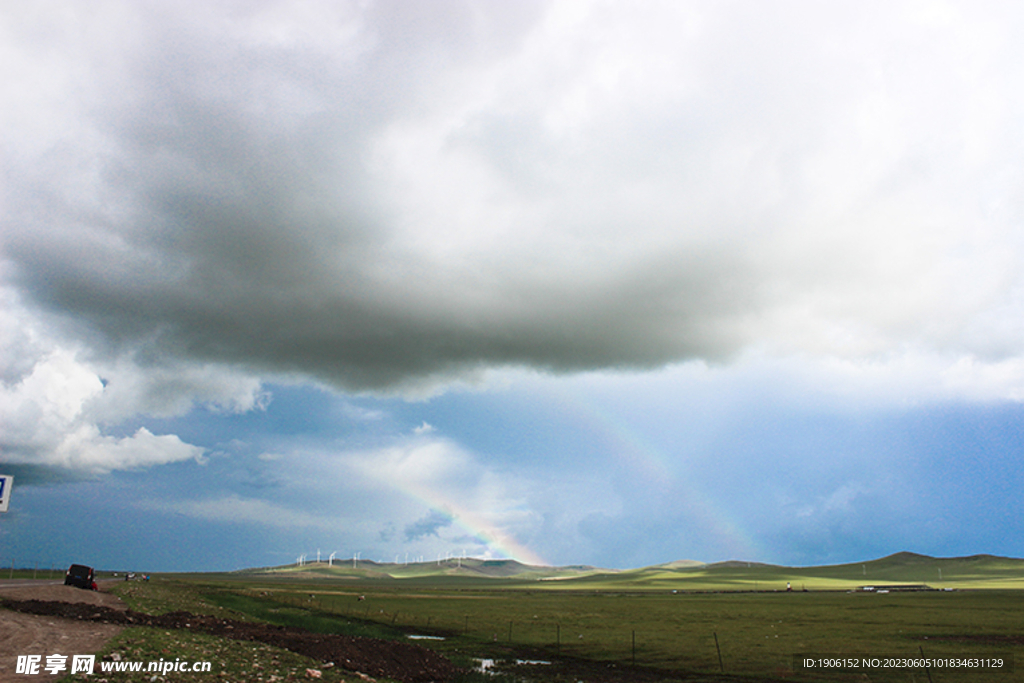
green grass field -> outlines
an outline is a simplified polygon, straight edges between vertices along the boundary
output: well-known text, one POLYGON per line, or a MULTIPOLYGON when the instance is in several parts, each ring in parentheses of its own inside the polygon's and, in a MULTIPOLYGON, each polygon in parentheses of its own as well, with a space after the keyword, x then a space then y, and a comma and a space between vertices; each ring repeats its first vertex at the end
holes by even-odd
MULTIPOLYGON (((264 599, 326 615, 337 615, 422 634, 446 636, 451 641, 439 647, 468 649, 482 656, 500 656, 514 650, 531 658, 567 656, 629 664, 635 663, 668 670, 719 671, 749 675, 790 675, 793 654, 844 655, 943 655, 1021 655, 1024 632, 1020 619, 1024 595, 1015 591, 973 591, 881 594, 832 592, 667 594, 640 592, 410 589, 397 586, 364 586, 362 592, 307 585, 247 586, 245 594, 270 592, 264 599), (723 660, 719 665, 716 636, 723 660)), ((1015 680, 994 674, 984 680, 1015 680)), ((900 676, 873 680, 913 680, 900 676)))
MULTIPOLYGON (((1022 561, 987 557, 939 559, 903 554, 871 562, 831 567, 791 568, 739 563, 704 566, 673 566, 609 573, 573 568, 567 578, 518 574, 508 565, 496 567, 507 578, 487 578, 480 567, 403 567, 407 578, 395 578, 388 566, 368 564, 361 568, 308 566, 278 571, 180 577, 174 584, 202 596, 203 603, 271 622, 381 637, 438 636, 446 639, 419 641, 467 663, 470 658, 555 660, 570 658, 673 672, 687 672, 708 680, 721 674, 743 680, 870 681, 1019 681, 1018 672, 979 672, 975 670, 905 670, 852 673, 794 671, 794 655, 940 657, 1004 658, 1024 661, 1024 601, 1022 561), (893 587, 923 584, 944 590, 902 592, 893 587), (889 586, 891 592, 857 590, 865 586, 889 586)), ((546 680, 543 666, 533 666, 529 680, 546 680)))

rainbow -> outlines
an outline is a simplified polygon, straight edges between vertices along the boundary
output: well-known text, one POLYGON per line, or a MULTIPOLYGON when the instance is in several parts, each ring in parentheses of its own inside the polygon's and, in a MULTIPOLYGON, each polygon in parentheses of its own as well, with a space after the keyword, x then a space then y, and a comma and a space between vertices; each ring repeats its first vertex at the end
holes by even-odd
POLYGON ((430 487, 420 483, 407 482, 399 488, 408 496, 424 504, 432 510, 442 511, 451 517, 454 524, 465 531, 488 549, 489 553, 496 557, 513 559, 528 565, 549 566, 548 562, 538 554, 520 542, 510 533, 493 524, 481 514, 462 505, 430 487))
POLYGON ((728 513, 711 498, 694 485, 695 479, 680 475, 680 463, 674 462, 664 450, 654 445, 631 425, 588 398, 591 392, 559 389, 550 394, 564 413, 583 428, 601 436, 608 445, 609 452, 632 471, 644 478, 652 490, 670 494, 679 504, 684 515, 694 527, 699 527, 703 534, 713 539, 720 552, 728 553, 730 559, 764 557, 763 550, 738 519, 728 513))
POLYGON ((454 523, 487 547, 494 556, 513 559, 528 565, 541 566, 549 566, 549 563, 538 554, 518 541, 513 535, 493 525, 474 512, 449 501, 440 501, 432 502, 420 496, 424 503, 428 503, 433 509, 442 510, 451 515, 454 523))
MULTIPOLYGON (((709 495, 699 488, 697 478, 685 476, 685 461, 674 457, 653 443, 626 420, 605 408, 592 398, 594 392, 545 383, 543 392, 551 399, 566 421, 575 425, 577 429, 597 436, 607 445, 607 449, 626 469, 640 477, 652 491, 672 500, 679 514, 691 528, 700 529, 700 535, 710 540, 714 551, 728 557, 699 559, 742 559, 763 557, 767 554, 739 518, 731 514, 709 495)), ((444 511, 452 516, 453 523, 466 531, 496 556, 514 559, 527 564, 546 566, 548 562, 509 533, 490 522, 485 515, 464 506, 422 483, 407 483, 401 487, 405 494, 425 504, 432 510, 444 511)))

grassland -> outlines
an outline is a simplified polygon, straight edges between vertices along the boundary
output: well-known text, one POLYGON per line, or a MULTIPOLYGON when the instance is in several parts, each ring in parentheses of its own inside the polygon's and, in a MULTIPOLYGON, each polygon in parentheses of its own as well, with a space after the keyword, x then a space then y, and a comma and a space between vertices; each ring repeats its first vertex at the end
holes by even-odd
POLYGON ((861 656, 999 656, 1024 662, 1024 591, 1017 590, 1024 574, 1021 561, 987 556, 939 559, 903 554, 872 562, 831 567, 791 568, 741 563, 712 565, 680 564, 612 573, 577 567, 562 575, 534 571, 525 576, 512 564, 496 567, 499 578, 488 578, 484 566, 403 567, 404 578, 386 571, 398 567, 366 563, 357 568, 312 566, 226 575, 201 575, 154 581, 150 589, 188 596, 185 602, 282 625, 302 625, 315 630, 397 638, 421 634, 445 639, 419 641, 469 666, 473 657, 512 661, 522 659, 556 662, 550 666, 505 667, 519 680, 589 680, 559 668, 557 662, 589 663, 619 672, 622 677, 597 680, 629 680, 634 665, 648 677, 662 671, 666 679, 690 675, 688 680, 925 681, 988 681, 995 683, 1020 679, 1015 672, 908 670, 850 673, 794 671, 794 655, 861 656), (902 592, 894 587, 924 585, 945 590, 902 592), (857 590, 865 586, 890 586, 891 593, 857 590))
MULTIPOLYGON (((1020 655, 1024 636, 1020 618, 1024 595, 1010 591, 899 593, 817 593, 813 592, 662 594, 651 592, 561 591, 406 589, 395 586, 366 586, 363 594, 325 586, 279 586, 259 591, 280 604, 302 607, 319 614, 332 614, 449 639, 443 646, 491 657, 549 658, 567 656, 620 664, 635 663, 660 669, 713 672, 719 670, 752 676, 791 674, 794 653, 815 653, 823 655, 918 655, 923 648, 930 655, 1020 655)), ((992 675, 984 680, 1013 680, 992 675)))

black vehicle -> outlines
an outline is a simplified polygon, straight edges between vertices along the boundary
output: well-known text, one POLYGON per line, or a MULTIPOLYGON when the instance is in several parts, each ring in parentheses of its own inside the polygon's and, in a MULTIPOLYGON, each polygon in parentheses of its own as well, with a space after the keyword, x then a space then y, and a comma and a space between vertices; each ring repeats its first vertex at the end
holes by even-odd
POLYGON ((82 565, 74 564, 67 570, 64 582, 65 585, 70 585, 85 589, 94 590, 98 589, 96 582, 93 568, 82 565))

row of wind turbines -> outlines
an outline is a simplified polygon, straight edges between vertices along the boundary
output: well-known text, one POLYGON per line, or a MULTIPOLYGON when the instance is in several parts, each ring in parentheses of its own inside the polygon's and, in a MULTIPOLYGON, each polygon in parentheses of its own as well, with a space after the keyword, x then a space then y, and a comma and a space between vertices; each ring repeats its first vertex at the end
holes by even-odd
MULTIPOLYGON (((441 554, 438 554, 437 563, 440 566, 442 562, 448 562, 453 559, 457 559, 459 568, 461 565, 461 561, 466 559, 466 552, 464 548, 461 555, 457 556, 450 552, 446 553, 443 560, 441 554)), ((295 562, 296 566, 304 566, 309 563, 307 561, 308 554, 302 554, 297 557, 295 562)), ((356 552, 351 559, 353 568, 357 568, 361 552, 356 552)), ((337 554, 337 551, 330 553, 328 560, 328 567, 333 566, 333 562, 337 554)), ((319 564, 322 562, 321 557, 321 549, 317 549, 315 564, 319 564)), ((414 563, 423 563, 423 556, 421 555, 414 559, 414 563)), ((409 554, 405 552, 405 559, 404 564, 409 564, 409 554)), ((399 564, 399 555, 396 555, 394 564, 399 564)), ((379 564, 384 562, 378 560, 379 564)))
MULTIPOLYGON (((307 555, 303 554, 296 558, 296 566, 303 566, 308 563, 306 561, 307 555)), ((328 561, 329 566, 333 566, 333 561, 338 552, 335 551, 330 554, 328 561)), ((320 549, 317 549, 317 555, 316 562, 318 565, 321 561, 321 553, 320 549)), ((353 557, 353 566, 355 567, 360 553, 356 553, 353 557)))

